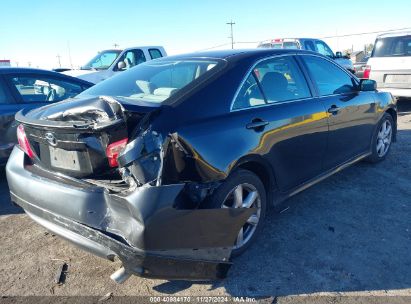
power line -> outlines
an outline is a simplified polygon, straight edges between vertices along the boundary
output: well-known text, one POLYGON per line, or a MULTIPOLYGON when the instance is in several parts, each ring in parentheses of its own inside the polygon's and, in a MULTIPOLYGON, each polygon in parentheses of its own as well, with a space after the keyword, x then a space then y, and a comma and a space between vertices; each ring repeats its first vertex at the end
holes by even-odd
POLYGON ((408 28, 404 28, 396 29, 386 30, 370 32, 357 33, 351 34, 337 35, 331 36, 319 37, 322 38, 332 38, 343 37, 356 36, 370 34, 374 34, 390 32, 397 31, 406 30, 410 30, 411 28, 411 27, 406 27, 408 28))
MULTIPOLYGON (((342 37, 358 36, 363 35, 372 34, 385 33, 397 31, 406 30, 411 30, 411 27, 407 27, 405 28, 394 29, 386 30, 369 32, 365 32, 359 33, 350 34, 338 35, 330 36, 318 37, 321 39, 333 38, 342 37)), ((263 41, 269 41, 273 39, 271 38, 269 39, 262 40, 256 41, 249 41, 233 42, 232 40, 232 44, 253 44, 260 43, 263 41)), ((225 44, 217 45, 215 46, 200 50, 200 51, 204 51, 224 46, 229 45, 229 42, 225 44)))

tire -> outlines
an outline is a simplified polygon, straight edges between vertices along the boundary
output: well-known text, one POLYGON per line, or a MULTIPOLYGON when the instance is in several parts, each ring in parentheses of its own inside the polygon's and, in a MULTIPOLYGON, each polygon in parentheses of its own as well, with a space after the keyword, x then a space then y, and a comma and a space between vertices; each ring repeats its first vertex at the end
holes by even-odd
POLYGON ((254 202, 249 206, 258 208, 257 212, 251 216, 248 222, 241 228, 244 243, 239 246, 239 241, 241 240, 240 231, 231 255, 233 257, 241 255, 253 242, 261 229, 266 212, 266 190, 263 184, 257 175, 247 170, 240 169, 233 172, 215 191, 207 204, 207 207, 212 208, 235 208, 235 202, 247 203, 247 199, 254 202), (240 195, 237 194, 241 191, 244 201, 239 199, 240 195), (251 192, 256 192, 257 196, 251 192))
POLYGON ((378 124, 373 136, 372 141, 372 154, 366 159, 368 162, 375 163, 379 162, 385 159, 389 152, 391 147, 395 128, 393 119, 391 115, 387 113, 385 113, 378 124), (389 126, 389 132, 387 131, 389 126), (384 127, 386 131, 384 133, 384 127))

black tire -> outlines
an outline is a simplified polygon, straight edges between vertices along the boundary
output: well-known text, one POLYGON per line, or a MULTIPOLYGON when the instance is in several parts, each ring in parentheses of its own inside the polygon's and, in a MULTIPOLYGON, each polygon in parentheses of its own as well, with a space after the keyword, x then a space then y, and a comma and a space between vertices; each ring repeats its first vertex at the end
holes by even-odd
POLYGON ((373 163, 376 163, 381 161, 385 159, 389 152, 391 148, 392 143, 394 136, 395 129, 394 125, 394 121, 391 115, 387 113, 385 113, 378 124, 373 136, 371 144, 372 146, 372 153, 368 158, 367 156, 366 161, 373 163), (381 155, 377 149, 379 138, 379 134, 384 123, 385 123, 388 122, 391 127, 391 133, 389 141, 389 145, 387 149, 383 155, 381 155))
MULTIPOLYGON (((262 225, 265 217, 266 211, 266 190, 263 184, 257 175, 252 172, 247 170, 240 169, 235 171, 216 189, 211 198, 207 203, 207 207, 212 208, 221 208, 226 199, 235 188, 240 185, 244 185, 245 188, 252 185, 258 193, 259 197, 260 207, 259 219, 257 224, 248 241, 245 242, 241 247, 233 249, 231 255, 233 257, 239 256, 254 242, 256 237, 261 230, 262 225)), ((253 225, 246 224, 242 229, 248 225, 252 227, 253 225)), ((252 206, 259 203, 255 202, 252 206)))

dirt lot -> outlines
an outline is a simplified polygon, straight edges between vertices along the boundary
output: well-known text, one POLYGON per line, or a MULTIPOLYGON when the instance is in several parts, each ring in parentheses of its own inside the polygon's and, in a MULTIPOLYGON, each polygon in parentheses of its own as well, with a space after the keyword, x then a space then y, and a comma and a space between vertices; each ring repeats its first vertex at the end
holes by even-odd
POLYGON ((50 234, 33 222, 17 208, 10 206, 4 174, 0 177, 0 250, 1 254, 0 269, 0 296, 20 295, 91 295, 102 296, 112 292, 114 296, 127 295, 187 295, 278 296, 276 303, 291 303, 289 296, 308 294, 316 296, 321 295, 400 295, 410 297, 404 299, 404 303, 411 303, 411 99, 400 104, 398 142, 394 145, 388 158, 378 165, 360 163, 342 172, 290 199, 286 204, 290 208, 282 213, 270 212, 261 236, 250 250, 236 260, 226 280, 212 283, 193 283, 182 281, 147 280, 133 277, 120 286, 109 280, 109 275, 119 266, 86 253, 50 234), (55 272, 64 259, 69 265, 65 283, 59 286, 54 283, 55 272))

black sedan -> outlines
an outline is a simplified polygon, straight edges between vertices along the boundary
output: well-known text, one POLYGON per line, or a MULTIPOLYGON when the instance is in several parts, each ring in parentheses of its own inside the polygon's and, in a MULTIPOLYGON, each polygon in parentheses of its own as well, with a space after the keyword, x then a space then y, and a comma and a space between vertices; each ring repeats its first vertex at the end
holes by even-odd
POLYGON ((32 109, 65 99, 73 96, 94 85, 82 80, 50 71, 44 70, 24 68, 12 68, 4 67, 0 69, 0 162, 0 166, 5 164, 12 149, 15 143, 17 143, 16 130, 17 125, 14 119, 15 114, 23 108, 32 109))
POLYGON ((31 111, 17 113, 19 147, 15 147, 7 166, 7 176, 12 200, 21 206, 35 221, 64 238, 102 257, 112 260, 117 256, 124 264, 111 278, 120 283, 133 274, 151 278, 185 279, 211 279, 224 277, 231 263, 231 258, 242 253, 259 233, 268 207, 276 204, 360 160, 379 162, 386 157, 396 136, 397 109, 391 94, 377 92, 373 80, 359 80, 330 59, 313 52, 292 50, 259 50, 249 51, 231 50, 168 57, 145 63, 96 85, 72 99, 31 111))

